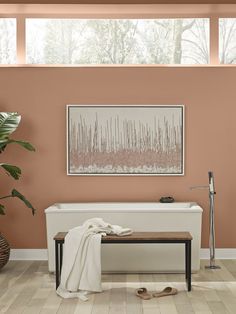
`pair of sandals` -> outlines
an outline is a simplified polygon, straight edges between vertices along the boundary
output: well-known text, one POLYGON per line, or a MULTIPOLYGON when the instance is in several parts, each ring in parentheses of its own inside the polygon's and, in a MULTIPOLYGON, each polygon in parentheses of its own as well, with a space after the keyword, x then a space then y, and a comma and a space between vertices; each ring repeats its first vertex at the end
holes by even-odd
POLYGON ((178 293, 178 290, 174 288, 170 287, 167 287, 162 290, 163 291, 151 293, 144 287, 136 289, 136 295, 142 299, 144 300, 148 300, 154 297, 160 297, 174 295, 178 293))

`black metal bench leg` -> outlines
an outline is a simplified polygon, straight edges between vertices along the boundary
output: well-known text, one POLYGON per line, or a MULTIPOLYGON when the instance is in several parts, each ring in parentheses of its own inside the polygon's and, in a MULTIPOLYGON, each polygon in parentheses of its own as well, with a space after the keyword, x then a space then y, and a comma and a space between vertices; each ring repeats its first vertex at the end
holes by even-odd
POLYGON ((60 280, 60 274, 59 259, 59 252, 58 248, 59 244, 58 241, 55 241, 55 267, 56 283, 56 289, 58 288, 60 280))
POLYGON ((188 291, 191 291, 191 241, 187 241, 187 268, 187 287, 188 291))
MULTIPOLYGON (((61 276, 62 263, 63 255, 63 243, 60 243, 60 260, 59 275, 61 276)), ((59 280, 60 282, 60 277, 59 280)))
POLYGON ((187 242, 185 242, 185 280, 187 281, 188 275, 187 266, 188 268, 187 264, 188 266, 188 253, 187 242))

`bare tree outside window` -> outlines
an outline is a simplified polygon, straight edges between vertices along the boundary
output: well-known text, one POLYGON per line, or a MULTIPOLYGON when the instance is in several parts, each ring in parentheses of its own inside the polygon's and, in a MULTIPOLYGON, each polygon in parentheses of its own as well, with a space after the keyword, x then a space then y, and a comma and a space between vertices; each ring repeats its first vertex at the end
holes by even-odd
POLYGON ((219 53, 220 63, 223 64, 236 64, 236 18, 222 18, 220 19, 219 20, 219 53))
POLYGON ((187 19, 183 26, 181 30, 182 34, 181 36, 182 44, 182 52, 183 50, 182 56, 181 63, 186 64, 208 64, 210 59, 209 54, 209 19, 187 19))
POLYGON ((80 59, 81 52, 81 48, 83 44, 84 39, 85 23, 83 20, 69 19, 64 20, 62 19, 58 19, 54 20, 49 20, 46 26, 47 28, 45 41, 44 52, 45 60, 47 60, 47 63, 68 64, 75 64, 77 59, 80 59))
POLYGON ((16 62, 16 19, 12 18, 0 18, 0 64, 15 64, 16 62))
POLYGON ((26 19, 26 62, 30 64, 74 64, 80 53, 81 47, 83 43, 84 20, 80 19, 26 19))
POLYGON ((137 20, 120 20, 105 19, 101 20, 87 20, 87 35, 82 47, 81 52, 81 58, 77 63, 104 64, 130 64, 139 63, 137 56, 137 51, 139 47, 137 45, 137 32, 139 21, 137 20))
POLYGON ((205 64, 209 62, 209 19, 204 19, 194 19, 27 19, 26 26, 26 39, 27 63, 50 64, 205 64))
POLYGON ((209 19, 156 19, 154 20, 144 20, 143 28, 141 29, 139 34, 143 48, 142 63, 161 64, 207 64, 209 61, 209 19))

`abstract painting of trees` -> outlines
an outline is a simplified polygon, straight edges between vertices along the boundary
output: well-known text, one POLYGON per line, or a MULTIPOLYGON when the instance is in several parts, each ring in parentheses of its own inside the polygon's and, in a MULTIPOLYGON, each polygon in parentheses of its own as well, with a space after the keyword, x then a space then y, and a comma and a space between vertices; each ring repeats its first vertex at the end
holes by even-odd
POLYGON ((79 106, 68 106, 68 174, 148 174, 152 175, 165 174, 183 174, 183 106, 79 106))

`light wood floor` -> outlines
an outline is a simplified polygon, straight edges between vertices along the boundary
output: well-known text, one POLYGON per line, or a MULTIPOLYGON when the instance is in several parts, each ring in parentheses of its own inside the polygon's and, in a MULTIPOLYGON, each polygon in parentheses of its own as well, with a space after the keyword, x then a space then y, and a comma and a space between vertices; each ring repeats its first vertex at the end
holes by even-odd
POLYGON ((192 276, 193 281, 192 292, 186 292, 186 288, 183 274, 124 274, 103 275, 102 279, 104 292, 96 294, 90 295, 89 301, 83 302, 77 299, 62 299, 55 294, 55 281, 53 275, 48 274, 47 267, 47 263, 43 261, 12 261, 0 271, 0 313, 49 314, 57 313, 62 314, 76 313, 83 314, 156 314, 171 314, 175 313, 184 314, 192 314, 190 313, 202 314, 215 313, 220 314, 229 313, 236 314, 236 260, 225 260, 217 261, 223 269, 219 270, 205 270, 204 267, 208 262, 202 259, 201 264, 201 270, 192 276), (180 292, 175 296, 171 296, 144 301, 135 296, 134 292, 136 288, 144 286, 153 291, 161 290, 167 286, 172 286, 177 288, 180 292))

